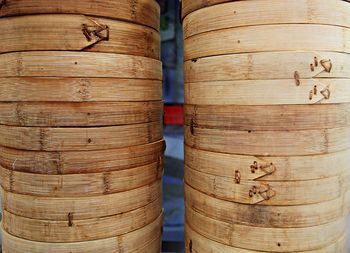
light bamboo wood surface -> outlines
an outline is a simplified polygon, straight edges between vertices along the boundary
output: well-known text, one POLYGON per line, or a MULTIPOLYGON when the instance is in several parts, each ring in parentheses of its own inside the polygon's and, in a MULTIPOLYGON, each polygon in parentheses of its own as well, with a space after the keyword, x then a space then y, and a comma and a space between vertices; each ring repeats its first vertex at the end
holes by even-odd
POLYGON ((88 151, 49 152, 39 151, 29 151, 0 147, 0 164, 5 168, 15 171, 31 173, 52 175, 90 173, 98 173, 115 171, 129 169, 127 168, 137 167, 159 161, 161 158, 165 148, 165 143, 163 140, 155 142, 149 144, 134 146, 118 149, 111 149, 88 151))
POLYGON ((120 214, 129 212, 143 207, 158 199, 161 195, 161 182, 157 181, 149 185, 128 191, 118 193, 102 195, 98 197, 94 196, 86 197, 69 197, 63 198, 34 196, 17 194, 8 192, 2 190, 3 209, 15 215, 32 219, 58 221, 68 221, 68 215, 70 212, 75 220, 82 220, 113 216, 120 214))
MULTIPOLYGON (((46 82, 45 79, 24 79, 18 77, 60 77, 64 78, 71 77, 78 77, 83 78, 82 82, 83 86, 89 86, 91 82, 90 77, 109 78, 134 79, 141 79, 162 80, 162 65, 159 60, 138 56, 127 55, 108 53, 84 52, 56 51, 33 51, 31 52, 19 52, 4 54, 0 54, 0 79, 1 86, 25 81, 32 82, 38 81, 41 83, 46 82), (19 78, 14 80, 8 77, 19 78)), ((51 84, 55 84, 57 80, 53 80, 51 84)), ((110 84, 112 80, 106 80, 110 84)), ((18 86, 16 91, 20 90, 18 86)), ((66 79, 60 81, 66 81, 66 79)))
POLYGON ((245 225, 231 224, 215 220, 201 214, 195 211, 187 205, 186 214, 186 219, 188 226, 195 228, 198 233, 214 241, 230 246, 247 249, 271 252, 287 252, 310 251, 326 247, 332 244, 344 235, 346 229, 347 219, 343 218, 333 222, 318 226, 303 228, 267 228, 247 226, 245 225))
MULTIPOLYGON (((185 243, 186 253, 246 253, 263 253, 263 251, 257 250, 248 250, 240 248, 236 248, 210 240, 194 231, 193 229, 188 226, 187 225, 185 229, 186 233, 186 238, 185 243)), ((303 253, 347 253, 346 240, 346 235, 343 235, 339 240, 328 246, 324 248, 308 251, 303 251, 303 253)), ((300 252, 294 252, 292 253, 302 253, 300 252)))
POLYGON ((347 127, 350 125, 350 103, 343 104, 324 104, 302 105, 261 105, 257 106, 241 105, 185 105, 185 125, 193 125, 204 128, 210 128, 240 130, 244 131, 251 130, 261 131, 280 130, 300 130, 325 129, 347 127))
POLYGON ((69 252, 80 253, 95 253, 101 250, 106 253, 114 253, 119 251, 127 253, 160 253, 161 230, 163 219, 161 215, 153 222, 151 224, 133 232, 122 235, 116 237, 99 240, 94 240, 82 242, 70 243, 52 243, 29 241, 15 237, 2 230, 3 236, 3 253, 40 253, 44 252, 51 253, 65 253, 69 252))
MULTIPOLYGON (((233 1, 231 0, 208 0, 204 1, 198 0, 185 0, 183 1, 182 2, 182 17, 184 17, 188 14, 197 10, 204 7, 211 6, 217 4, 228 2, 233 1)), ((232 0, 235 1, 237 0, 232 0)))
POLYGON ((52 1, 49 2, 44 0, 8 0, 0 7, 0 17, 24 15, 43 14, 82 14, 94 16, 106 17, 146 25, 152 27, 157 30, 159 30, 159 19, 157 18, 160 14, 160 10, 159 6, 155 0, 139 0, 137 1, 121 0, 117 2, 112 0, 86 0, 72 1, 68 0, 52 1))
POLYGON ((135 24, 107 19, 83 16, 84 15, 30 15, 26 16, 19 16, 0 19, 0 26, 3 32, 2 38, 0 42, 0 53, 41 50, 64 51, 85 51, 111 53, 143 56, 158 59, 160 58, 160 37, 159 33, 150 28, 135 24))
MULTIPOLYGON (((190 14, 183 20, 184 34, 185 38, 201 33, 229 28, 261 25, 282 24, 317 24, 346 27, 350 27, 350 9, 347 2, 336 0, 311 0, 292 1, 274 0, 268 1, 254 0, 248 1, 232 1, 228 3, 216 5, 207 8, 203 8, 190 14)), ((183 2, 191 2, 189 0, 183 2)))

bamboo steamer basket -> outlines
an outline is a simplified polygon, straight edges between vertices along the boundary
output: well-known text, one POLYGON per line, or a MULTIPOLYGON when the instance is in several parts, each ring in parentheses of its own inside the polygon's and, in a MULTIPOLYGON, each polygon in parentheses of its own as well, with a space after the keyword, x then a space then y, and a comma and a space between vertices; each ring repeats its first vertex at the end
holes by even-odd
POLYGON ((70 243, 58 243, 36 242, 26 240, 15 237, 3 230, 3 251, 10 253, 23 253, 30 252, 34 253, 49 252, 65 253, 69 251, 76 253, 90 253, 103 250, 103 252, 112 253, 120 251, 129 252, 145 253, 152 252, 160 252, 160 242, 162 222, 162 214, 153 222, 147 226, 129 233, 112 238, 70 243))
POLYGON ((0 17, 25 15, 42 14, 80 14, 103 17, 131 22, 149 26, 159 31, 159 21, 158 17, 160 10, 159 6, 155 0, 144 0, 131 2, 127 0, 123 0, 116 2, 112 0, 83 0, 78 2, 66 0, 53 2, 49 2, 42 0, 9 0, 1 2, 0 17))

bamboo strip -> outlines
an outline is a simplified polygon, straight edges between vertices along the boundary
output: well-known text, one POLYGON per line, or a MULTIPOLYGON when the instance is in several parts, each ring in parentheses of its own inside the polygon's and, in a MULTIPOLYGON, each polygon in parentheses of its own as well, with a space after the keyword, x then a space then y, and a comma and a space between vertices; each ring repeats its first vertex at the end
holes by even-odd
POLYGON ((100 240, 96 240, 73 243, 51 243, 28 241, 12 236, 2 229, 3 241, 3 253, 40 253, 44 252, 51 253, 67 253, 68 251, 76 253, 95 253, 101 250, 106 253, 114 253, 119 251, 127 253, 159 253, 162 221, 162 214, 151 224, 140 229, 127 234, 117 236, 117 237, 100 240), (156 246, 148 247, 149 243, 155 240, 156 246))
POLYGON ((350 126, 350 103, 344 104, 327 104, 301 105, 271 105, 257 106, 235 105, 185 105, 185 125, 191 125, 192 121, 196 126, 204 128, 209 128, 228 129, 245 131, 250 130, 259 131, 284 130, 282 131, 340 128, 350 126))
POLYGON ((0 135, 0 145, 11 148, 38 151, 74 151, 95 150, 121 148, 136 145, 140 145, 162 140, 162 125, 160 121, 143 124, 127 125, 104 127, 82 128, 51 128, 37 127, 33 128, 27 127, 19 127, 0 125, 0 131, 3 135, 0 135))
POLYGON ((188 206, 186 210, 186 218, 188 226, 192 228, 196 228, 196 232, 216 242, 235 247, 253 250, 258 250, 272 252, 284 252, 307 251, 317 250, 330 245, 337 241, 345 233, 346 225, 346 218, 340 219, 334 222, 318 226, 303 228, 264 228, 225 223, 209 218, 194 211, 188 206))
POLYGON ((87 220, 76 220, 73 213, 69 214, 66 221, 53 221, 32 219, 14 215, 6 211, 3 212, 3 217, 2 224, 4 229, 10 234, 17 237, 33 241, 52 242, 76 242, 103 239, 114 237, 137 230, 152 223, 162 212, 162 205, 160 198, 146 206, 126 213, 100 218, 95 218, 87 220))
MULTIPOLYGON (((204 1, 198 0, 186 0, 182 1, 182 16, 183 18, 190 13, 202 8, 210 6, 217 4, 233 1, 231 0, 208 0, 204 1)), ((237 0, 232 0, 235 1, 237 0)))
MULTIPOLYGON (((299 51, 287 52, 269 52, 249 53, 225 55, 195 59, 191 61, 186 61, 184 66, 185 76, 185 83, 207 81, 245 80, 262 80, 285 79, 295 79, 294 86, 303 85, 301 79, 318 78, 350 78, 350 54, 330 52, 315 52, 312 49, 312 52, 303 52, 299 51), (311 64, 315 64, 316 61, 318 65, 311 68, 311 64), (322 61, 324 66, 320 62, 322 61)), ((319 34, 323 34, 322 33, 316 29, 319 34)))
POLYGON ((350 151, 346 150, 342 152, 321 155, 305 156, 266 157, 262 156, 246 156, 211 152, 192 148, 185 145, 185 160, 187 165, 197 171, 214 175, 233 178, 237 175, 242 180, 257 180, 280 181, 288 181, 311 180, 327 178, 339 176, 349 170, 350 158, 350 151))
POLYGON ((314 180, 300 181, 262 181, 242 180, 238 181, 233 177, 226 177, 208 174, 198 171, 185 165, 185 182, 195 189, 213 197, 220 199, 238 203, 254 205, 257 204, 273 206, 289 206, 314 204, 334 200, 341 197, 346 189, 341 176, 314 180))
POLYGON ((93 173, 100 173, 127 169, 129 168, 142 166, 159 160, 165 148, 165 143, 164 140, 148 144, 117 149, 108 149, 93 151, 80 151, 58 152, 44 152, 19 150, 2 147, 0 147, 0 165, 10 170, 30 173, 55 175, 66 174, 93 173))
MULTIPOLYGON (((186 236, 185 234, 186 240, 185 244, 186 249, 186 253, 246 253, 263 253, 263 251, 257 250, 245 250, 247 249, 236 248, 222 244, 216 242, 206 238, 196 232, 188 226, 186 226, 186 236)), ((305 253, 347 253, 346 242, 346 237, 344 234, 340 239, 336 241, 332 244, 324 248, 308 251, 302 251, 305 253)), ((296 253, 302 253, 302 252, 293 252, 296 253)))
POLYGON ((274 228, 299 228, 316 226, 335 221, 348 215, 348 210, 343 196, 333 200, 310 205, 284 206, 269 206, 255 205, 255 206, 225 201, 218 199, 202 193, 187 185, 185 185, 185 196, 187 205, 197 212, 217 220, 232 224, 239 224, 257 227, 274 228))
POLYGON ((163 114, 163 105, 161 101, 154 101, 150 102, 99 102, 95 103, 91 102, 80 103, 64 102, 0 102, 0 124, 16 126, 47 126, 54 127, 61 126, 65 127, 70 126, 110 126, 146 123, 162 120, 163 114))
POLYGON ((158 18, 160 10, 159 6, 155 0, 140 0, 132 2, 128 0, 120 0, 117 2, 113 0, 81 0, 77 1, 63 0, 50 2, 43 0, 13 0, 4 2, 4 3, 0 9, 0 17, 24 15, 43 14, 81 14, 104 17, 123 20, 149 26, 159 30, 159 20, 158 18))
POLYGON ((350 143, 343 140, 350 139, 350 128, 339 128, 319 130, 282 131, 242 131, 213 129, 199 128, 194 125, 192 126, 185 126, 185 142, 188 146, 199 149, 216 152, 235 154, 261 156, 288 156, 311 155, 327 154, 346 150, 350 147, 350 143))
POLYGON ((253 80, 231 81, 217 81, 190 83, 185 83, 185 100, 187 104, 206 105, 279 105, 302 104, 337 104, 350 102, 350 88, 348 79, 311 79, 301 80, 301 85, 297 87, 294 79, 285 79, 281 80, 253 80))
MULTIPOLYGON (((91 82, 89 78, 91 77, 135 79, 141 79, 162 80, 162 65, 160 61, 149 58, 137 56, 108 53, 85 52, 35 51, 30 52, 20 52, 4 54, 0 54, 0 77, 6 77, 5 79, 1 79, 1 86, 5 84, 13 84, 15 80, 24 81, 22 79, 13 79, 7 77, 78 77, 84 78, 82 79, 83 86, 89 86, 91 82)), ((42 79, 23 79, 29 81, 37 80, 42 81, 42 79)), ((107 80, 110 85, 111 80, 107 80)))
POLYGON ((132 211, 133 210, 138 209, 153 202, 161 196, 161 182, 159 181, 146 186, 125 192, 104 195, 97 198, 95 196, 87 197, 56 198, 50 197, 43 197, 17 194, 8 192, 2 190, 2 195, 3 209, 10 213, 14 214, 18 216, 41 220, 62 221, 67 221, 68 215, 69 213, 73 214, 75 220, 95 219, 95 218, 112 216, 132 211))
POLYGON ((185 18, 183 22, 184 30, 184 37, 186 38, 200 33, 217 30, 238 27, 261 25, 282 24, 322 24, 347 27, 350 27, 350 8, 347 2, 336 0, 325 0, 311 1, 307 0, 295 1, 271 0, 269 1, 253 0, 248 1, 232 1, 229 3, 221 4, 201 9, 192 13, 185 18))
POLYGON ((74 197, 101 196, 101 195, 127 191, 150 184, 161 179, 163 172, 163 163, 161 160, 150 164, 125 170, 100 173, 79 174, 59 175, 51 175, 24 173, 5 169, 0 166, 0 179, 1 185, 6 191, 20 194, 24 194, 36 196, 57 197, 74 197))
POLYGON ((160 35, 152 29, 144 26, 107 19, 91 17, 80 15, 27 15, 0 19, 0 26, 3 33, 0 42, 0 53, 42 50, 63 51, 85 51, 124 54, 141 56, 160 59, 160 35))

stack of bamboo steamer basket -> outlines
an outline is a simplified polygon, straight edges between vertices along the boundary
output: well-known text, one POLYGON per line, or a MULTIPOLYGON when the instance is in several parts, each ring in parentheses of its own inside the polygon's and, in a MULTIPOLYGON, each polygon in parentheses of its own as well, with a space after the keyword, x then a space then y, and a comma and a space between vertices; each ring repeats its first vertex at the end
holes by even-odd
POLYGON ((155 0, 128 1, 99 0, 61 1, 29 0, 1 0, 0 5, 0 25, 1 29, 0 52, 0 162, 3 209, 3 253, 66 253, 119 252, 156 253, 160 252, 162 218, 161 197, 161 183, 164 143, 162 139, 162 69, 160 59, 159 16, 160 8, 155 0))
POLYGON ((329 253, 347 253, 345 244, 346 220, 349 208, 348 190, 350 157, 350 88, 348 79, 350 75, 350 4, 340 0, 300 0, 296 1, 270 0, 229 1, 224 0, 183 0, 186 115, 185 137, 186 149, 185 153, 186 237, 186 252, 201 253, 298 252, 329 253))

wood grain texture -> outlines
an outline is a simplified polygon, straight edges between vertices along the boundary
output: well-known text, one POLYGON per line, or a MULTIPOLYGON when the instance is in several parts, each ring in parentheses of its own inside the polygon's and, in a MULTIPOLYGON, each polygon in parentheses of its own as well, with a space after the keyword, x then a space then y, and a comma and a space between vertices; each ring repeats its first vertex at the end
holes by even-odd
MULTIPOLYGON (((89 86, 89 78, 94 77, 105 78, 140 79, 162 80, 162 66, 161 62, 155 59, 137 56, 108 53, 55 51, 33 51, 31 52, 20 52, 4 54, 0 54, 0 74, 1 86, 5 84, 14 83, 9 77, 77 77, 84 78, 83 82, 85 86, 89 86)), ((106 80, 110 83, 111 80, 106 80)))
POLYGON ((29 151, 0 147, 0 164, 5 168, 15 171, 40 174, 53 175, 68 174, 91 173, 97 173, 108 172, 127 169, 144 165, 159 161, 165 149, 165 142, 162 140, 153 143, 117 149, 109 149, 90 151, 47 152, 41 151, 29 151))
MULTIPOLYGON (((330 52, 315 52, 313 50, 309 52, 296 51, 292 52, 270 52, 248 53, 225 55, 194 59, 190 61, 186 61, 184 65, 185 77, 185 83, 208 81, 221 81, 244 80, 263 80, 286 79, 295 79, 296 72, 300 79, 321 78, 344 78, 348 79, 350 76, 350 58, 349 54, 330 52), (315 64, 315 57, 319 63, 322 60, 330 60, 332 67, 328 73, 320 63, 312 70, 309 64, 315 64)), ((303 82, 300 80, 300 86, 303 86, 303 82)), ((296 86, 296 80, 293 85, 296 86)))
MULTIPOLYGON (((182 17, 184 18, 186 15, 199 9, 217 4, 233 1, 231 0, 204 0, 206 1, 198 0, 183 0, 182 3, 182 17)), ((237 0, 232 0, 235 1, 237 0)))
POLYGON ((109 126, 137 124, 158 121, 162 120, 163 116, 163 103, 160 101, 154 101, 150 102, 85 102, 81 103, 67 102, 0 102, 0 124, 4 125, 21 126, 46 126, 55 127, 84 126, 88 127, 95 126, 109 126))
POLYGON ((350 103, 343 104, 324 104, 302 105, 266 105, 262 106, 232 105, 185 105, 185 124, 190 125, 192 124, 199 127, 206 128, 228 129, 245 131, 252 130, 256 131, 285 130, 300 130, 323 129, 346 127, 350 125, 350 103))
POLYGON ((268 2, 257 0, 252 0, 248 1, 231 1, 228 3, 215 5, 207 8, 203 8, 190 14, 183 20, 184 34, 185 38, 201 33, 217 30, 238 27, 261 25, 282 24, 320 24, 336 26, 350 27, 350 7, 347 2, 336 0, 308 0, 294 1, 272 0, 268 2))
MULTIPOLYGON (((186 253, 192 253, 190 252, 197 253, 263 253, 263 251, 257 250, 248 250, 240 248, 237 248, 223 244, 210 240, 194 231, 193 229, 186 225, 185 232, 186 230, 185 237, 186 237, 185 242, 186 253)), ((324 248, 308 251, 303 251, 303 253, 347 253, 346 240, 346 235, 342 235, 341 238, 330 245, 324 248)), ((298 251, 293 253, 302 253, 298 251)))
POLYGON ((135 24, 107 19, 83 16, 84 15, 30 15, 26 16, 19 16, 0 19, 0 26, 3 33, 0 43, 0 53, 42 50, 63 51, 84 51, 110 53, 134 55, 148 57, 156 59, 160 59, 160 38, 159 33, 150 28, 135 24), (97 34, 91 33, 90 35, 84 31, 84 25, 88 27, 86 31, 96 31, 102 27, 104 30, 97 34))
POLYGON ((200 214, 189 207, 186 208, 186 218, 188 226, 195 228, 198 233, 214 241, 230 246, 253 250, 258 250, 270 252, 287 252, 310 251, 326 247, 332 244, 342 237, 345 232, 346 226, 346 217, 327 224, 318 226, 303 228, 266 228, 256 227, 234 224, 230 224, 212 219, 200 214), (253 239, 255 243, 251 243, 253 239))
POLYGON ((280 80, 252 80, 230 81, 216 81, 189 83, 185 83, 185 100, 187 104, 206 105, 287 105, 296 104, 300 105, 305 104, 337 104, 350 102, 350 88, 348 79, 312 79, 300 80, 302 85, 296 87, 294 79, 284 79, 280 80))
POLYGON ((0 178, 1 185, 5 191, 21 194, 25 194, 35 196, 58 197, 76 197, 101 196, 101 195, 127 191, 141 187, 152 183, 160 179, 163 174, 163 163, 161 160, 144 166, 124 170, 99 173, 78 174, 60 175, 51 175, 37 174, 18 172, 6 169, 0 166, 0 178))
POLYGON ((187 205, 196 211, 211 218, 232 224, 239 224, 257 227, 274 228, 299 228, 316 226, 329 223, 348 215, 348 210, 345 202, 344 195, 336 199, 330 201, 309 205, 281 206, 249 205, 226 201, 218 199, 202 193, 187 185, 185 185, 185 196, 187 205))
POLYGON ((79 128, 77 127, 69 128, 23 127, 19 127, 0 125, 0 131, 2 134, 0 137, 0 145, 11 148, 38 151, 73 151, 96 150, 122 148, 130 146, 145 144, 161 140, 162 138, 162 123, 159 121, 150 123, 104 127, 79 128))
POLYGON ((152 27, 157 30, 159 30, 159 20, 160 10, 159 6, 155 0, 140 0, 136 1, 120 0, 117 2, 113 0, 82 0, 78 1, 63 0, 57 1, 35 0, 7 0, 0 10, 0 17, 24 15, 43 14, 81 14, 95 16, 105 17, 122 20, 145 25, 152 27))
POLYGON ((255 205, 257 204, 275 206, 289 206, 314 204, 333 200, 341 197, 345 190, 345 186, 342 182, 342 176, 314 180, 300 181, 263 181, 241 180, 238 184, 234 177, 226 177, 209 174, 201 172, 186 166, 185 171, 185 182, 195 189, 213 197, 224 200, 245 204, 255 205))
POLYGON ((105 195, 97 197, 93 196, 87 197, 69 197, 65 198, 45 197, 34 196, 17 194, 8 192, 2 190, 3 209, 10 213, 23 217, 32 219, 58 221, 67 221, 69 213, 73 214, 73 218, 76 220, 81 220, 92 219, 111 216, 129 212, 133 210, 138 209, 149 204, 157 199, 161 196, 161 182, 159 181, 152 184, 129 191, 105 195))
POLYGON ((94 253, 100 250, 107 253, 114 253, 120 251, 128 253, 160 253, 161 229, 163 220, 162 215, 149 225, 130 233, 111 238, 81 242, 71 243, 50 243, 29 241, 15 237, 2 230, 3 238, 3 253, 40 253, 44 252, 53 253, 66 253, 70 251, 76 253, 94 253))
POLYGON ((343 140, 350 139, 350 128, 344 128, 317 130, 281 131, 241 131, 231 130, 211 129, 185 126, 185 143, 191 147, 209 151, 234 154, 262 156, 288 156, 311 155, 327 154, 346 150, 350 147, 350 143, 343 140))
POLYGON ((53 242, 76 242, 103 239, 114 237, 132 232, 150 224, 162 213, 162 204, 160 198, 145 206, 129 212, 107 217, 89 219, 87 220, 78 220, 74 218, 74 214, 68 215, 67 220, 65 221, 55 221, 32 219, 14 215, 6 211, 3 212, 3 218, 2 223, 4 230, 5 230, 12 235, 20 238, 34 241, 53 242))

